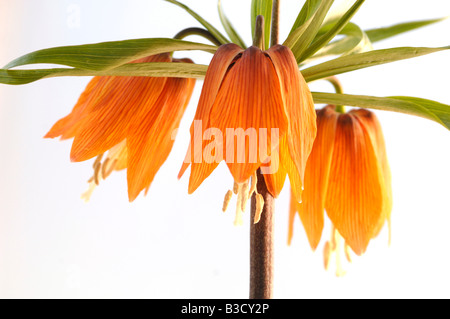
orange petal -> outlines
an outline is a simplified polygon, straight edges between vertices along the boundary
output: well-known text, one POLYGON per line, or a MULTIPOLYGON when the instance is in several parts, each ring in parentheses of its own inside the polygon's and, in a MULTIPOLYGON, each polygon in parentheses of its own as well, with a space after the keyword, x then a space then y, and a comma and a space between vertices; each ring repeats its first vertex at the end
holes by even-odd
POLYGON ((84 91, 80 96, 78 100, 71 113, 65 117, 56 122, 50 130, 44 137, 47 138, 55 138, 62 135, 62 139, 65 139, 74 137, 75 130, 72 128, 84 117, 86 108, 86 103, 89 99, 95 90, 97 86, 101 81, 102 77, 94 77, 88 84, 84 91))
MULTIPOLYGON (((266 169, 269 173, 263 173, 267 188, 270 193, 276 198, 278 197, 284 185, 286 178, 287 173, 281 162, 281 158, 280 153, 283 153, 289 150, 285 149, 273 149, 270 156, 271 160, 270 163, 261 165, 262 170, 266 169)), ((286 143, 280 142, 280 147, 286 143)), ((283 138, 285 139, 286 134, 283 138)))
POLYGON ((273 65, 264 53, 256 47, 251 47, 243 53, 241 58, 236 61, 234 66, 227 73, 211 110, 209 127, 218 128, 221 132, 225 132, 223 154, 234 179, 238 184, 248 180, 270 154, 271 150, 278 145, 279 139, 283 137, 287 130, 288 122, 285 112, 280 90, 278 77, 273 65), (233 130, 246 134, 245 138, 239 138, 232 133, 233 130), (274 132, 278 132, 278 141, 271 141, 274 132))
POLYGON ((302 200, 303 186, 303 181, 296 164, 293 160, 289 151, 289 148, 287 140, 287 133, 285 138, 281 140, 280 149, 283 150, 280 154, 280 161, 282 166, 287 173, 289 177, 290 184, 291 188, 291 191, 295 198, 298 203, 302 200))
POLYGON ((132 121, 129 129, 127 138, 128 158, 128 171, 127 173, 129 200, 132 201, 137 197, 142 190, 149 187, 159 169, 168 157, 174 143, 173 134, 178 127, 193 91, 196 79, 169 78, 154 107, 146 114, 142 117, 135 117, 132 121))
POLYGON ((327 213, 333 224, 352 249, 358 255, 364 253, 383 213, 383 200, 385 196, 385 188, 381 168, 378 162, 377 154, 370 137, 363 129, 359 121, 351 114, 341 114, 338 119, 336 130, 335 145, 331 161, 331 165, 327 195, 325 205, 327 213))
POLYGON ((386 191, 386 196, 384 199, 383 213, 378 225, 374 231, 372 238, 376 237, 379 233, 387 220, 389 220, 391 214, 393 202, 392 196, 391 175, 390 169, 387 157, 385 142, 381 126, 375 114, 365 109, 356 109, 349 112, 354 115, 360 122, 365 132, 369 135, 377 153, 378 162, 380 163, 383 174, 384 184, 386 191))
POLYGON ((288 245, 290 245, 292 241, 293 236, 294 224, 295 220, 295 216, 297 215, 298 208, 298 203, 296 199, 295 200, 295 195, 291 193, 290 202, 289 218, 288 227, 288 245))
MULTIPOLYGON (((91 158, 106 151, 126 138, 126 133, 134 117, 139 118, 145 116, 154 105, 158 98, 166 82, 166 78, 140 77, 111 77, 109 81, 103 86, 101 94, 94 100, 89 101, 89 112, 82 121, 81 126, 77 132, 72 146, 71 157, 72 161, 83 161, 91 158)), ((148 58, 139 60, 134 62, 169 62, 171 57, 167 54, 162 54, 148 58)))
POLYGON ((298 68, 295 57, 289 48, 281 45, 276 45, 266 51, 272 60, 278 75, 286 113, 289 120, 288 141, 289 149, 291 157, 297 168, 303 182, 304 172, 307 160, 312 148, 316 133, 316 116, 313 99, 309 89, 305 81, 298 68))
MULTIPOLYGON (((277 170, 272 174, 264 174, 265 179, 268 189, 274 197, 277 197, 283 188, 286 177, 287 174, 289 177, 291 188, 293 195, 298 202, 302 201, 301 200, 303 190, 301 177, 295 164, 291 158, 287 141, 287 133, 280 140, 279 147, 273 150, 271 156, 274 162, 278 162, 279 164, 278 170, 277 170), (277 156, 279 157, 277 160, 277 156)), ((263 169, 263 165, 260 167, 263 169)))
MULTIPOLYGON (((202 141, 204 132, 208 124, 208 119, 210 111, 226 73, 233 61, 239 53, 243 51, 240 47, 234 44, 228 44, 220 46, 211 61, 203 83, 202 91, 194 119, 194 121, 202 121, 202 128, 198 132, 194 131, 194 122, 192 123, 190 131, 191 135, 191 145, 195 145, 196 141, 202 141)), ((194 159, 200 156, 201 159, 202 154, 194 154, 195 147, 191 152, 191 147, 189 147, 185 161, 183 164, 178 177, 180 178, 191 163, 194 164, 191 173, 190 192, 193 192, 212 171, 217 165, 212 165, 215 167, 208 169, 208 172, 203 172, 201 167, 196 164, 194 159)), ((199 149, 202 150, 201 146, 199 149)))
POLYGON ((297 204, 296 209, 299 213, 302 223, 304 227, 310 244, 314 251, 320 242, 324 224, 324 216, 325 202, 328 186, 328 182, 335 138, 336 126, 338 115, 330 105, 317 112, 317 134, 311 154, 306 165, 304 189, 302 198, 303 200, 301 204, 297 204))

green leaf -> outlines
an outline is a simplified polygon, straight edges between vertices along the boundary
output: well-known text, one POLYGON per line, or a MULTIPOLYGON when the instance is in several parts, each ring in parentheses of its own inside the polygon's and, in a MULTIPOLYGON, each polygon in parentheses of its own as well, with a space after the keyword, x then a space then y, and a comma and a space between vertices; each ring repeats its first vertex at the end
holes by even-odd
MULTIPOLYGON (((332 42, 328 44, 322 48, 315 54, 311 57, 306 60, 305 63, 309 63, 314 60, 330 56, 343 55, 347 55, 369 51, 373 49, 372 43, 366 33, 357 25, 349 21, 346 26, 339 32, 339 35, 345 35, 345 37, 341 39, 332 42)), ((326 31, 326 28, 322 28, 321 32, 326 31)))
POLYGON ((251 18, 252 38, 254 37, 255 31, 256 17, 261 14, 264 18, 265 26, 264 30, 265 46, 267 50, 270 45, 270 39, 271 25, 273 0, 252 0, 251 5, 251 18))
POLYGON ((321 1, 319 0, 307 0, 304 4, 289 34, 290 37, 297 29, 303 25, 314 15, 317 10, 319 6, 321 1))
POLYGON ((419 98, 409 97, 379 97, 355 95, 328 93, 317 93, 312 93, 315 103, 320 104, 327 104, 344 105, 382 110, 398 112, 421 117, 434 121, 442 125, 448 129, 450 129, 450 105, 446 105, 438 102, 419 98))
POLYGON ((329 30, 312 43, 310 47, 306 50, 302 58, 304 60, 308 58, 314 54, 327 44, 346 27, 349 22, 354 15, 359 9, 365 0, 358 0, 338 21, 334 23, 330 23, 327 27, 329 30))
POLYGON ((197 78, 201 79, 205 76, 208 66, 190 63, 133 63, 120 66, 113 69, 99 71, 73 68, 34 69, 32 70, 10 70, 0 69, 0 83, 5 84, 14 85, 27 84, 42 79, 47 78, 67 76, 142 76, 165 77, 197 78))
POLYGON ((295 31, 290 34, 283 44, 283 45, 288 47, 292 50, 297 41, 301 36, 308 28, 312 20, 312 16, 311 18, 295 30, 295 31))
POLYGON ((322 0, 317 10, 314 14, 308 28, 302 34, 297 40, 295 44, 291 49, 296 59, 299 64, 305 59, 305 53, 307 49, 318 33, 321 27, 326 15, 333 4, 334 0, 322 0))
POLYGON ((433 48, 417 47, 402 47, 396 48, 378 50, 341 57, 311 67, 306 69, 302 70, 302 74, 308 82, 334 75, 340 74, 356 70, 374 66, 392 62, 421 56, 444 50, 450 49, 450 47, 433 48))
POLYGON ((222 7, 221 0, 218 0, 218 6, 219 16, 223 26, 228 35, 233 43, 234 43, 245 49, 247 47, 245 43, 234 28, 231 23, 226 16, 224 12, 222 7))
POLYGON ((78 68, 92 70, 108 70, 140 58, 160 53, 187 50, 201 50, 213 53, 217 50, 217 47, 204 44, 172 39, 160 38, 155 38, 151 39, 140 39, 110 42, 106 42, 94 44, 58 47, 36 51, 18 58, 6 65, 3 69, 9 69, 15 67, 24 65, 42 63, 63 65, 78 68))
POLYGON ((367 35, 359 26, 353 23, 349 22, 338 34, 347 35, 343 39, 332 42, 327 45, 321 49, 313 56, 307 60, 308 63, 315 59, 322 58, 327 56, 340 55, 347 55, 369 51, 373 49, 372 44, 367 35))
POLYGON ((397 24, 392 26, 374 29, 368 30, 366 32, 371 42, 377 42, 397 35, 432 24, 445 20, 447 18, 440 18, 438 19, 433 19, 420 21, 416 21, 397 24))
POLYGON ((230 42, 230 41, 212 25, 209 23, 199 15, 187 6, 175 0, 164 0, 178 6, 182 8, 186 11, 193 17, 209 31, 217 40, 223 44, 231 43, 230 42))
MULTIPOLYGON (((371 44, 399 34, 419 28, 427 25, 445 20, 447 18, 442 18, 440 19, 436 19, 421 21, 403 23, 388 27, 363 31, 356 25, 352 23, 348 23, 347 26, 338 34, 347 35, 344 38, 330 43, 321 49, 312 57, 308 59, 308 63, 316 59, 334 55, 349 54, 357 52, 363 52, 368 50, 371 48, 371 44)), ((327 30, 327 25, 321 31, 320 29, 319 34, 324 34, 327 30)))

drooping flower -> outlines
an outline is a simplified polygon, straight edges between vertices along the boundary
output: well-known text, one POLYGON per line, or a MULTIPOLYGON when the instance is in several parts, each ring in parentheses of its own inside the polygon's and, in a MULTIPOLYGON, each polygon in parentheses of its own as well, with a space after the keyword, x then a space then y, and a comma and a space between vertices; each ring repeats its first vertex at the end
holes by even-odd
MULTIPOLYGON (((90 188, 87 197, 101 178, 105 178, 114 170, 127 169, 128 193, 130 202, 134 200, 142 190, 148 189, 155 175, 168 156, 173 145, 174 131, 178 126, 192 94, 196 79, 152 77, 138 77, 102 76, 93 78, 89 83, 70 114, 57 122, 44 137, 53 138, 60 136, 64 139, 74 138, 71 153, 71 161, 78 162, 88 160, 97 156, 94 166, 94 175, 90 181, 90 188), (102 156, 108 151, 106 158, 102 163, 102 156)), ((137 60, 131 63, 156 62, 181 62, 192 63, 191 59, 172 59, 170 55, 166 53, 147 57, 137 60)))
MULTIPOLYGON (((189 193, 194 192, 219 164, 224 159, 236 184, 235 190, 242 189, 248 191, 249 179, 256 175, 256 171, 261 167, 269 192, 276 197, 280 192, 288 175, 296 198, 301 199, 304 168, 316 134, 316 117, 312 96, 299 70, 294 56, 288 47, 277 45, 265 51, 253 46, 245 50, 234 44, 225 44, 218 49, 211 62, 206 75, 197 111, 191 129, 191 143, 179 175, 181 177, 190 165, 189 193)), ((253 178, 252 185, 256 185, 253 178)))
MULTIPOLYGON (((324 210, 325 210, 336 232, 332 237, 342 236, 346 243, 358 256, 364 253, 371 239, 377 236, 387 220, 389 224, 392 204, 391 176, 386 154, 385 144, 380 124, 374 113, 364 109, 356 109, 344 114, 336 112, 335 107, 329 105, 317 112, 317 137, 306 166, 305 179, 305 190, 303 194, 303 201, 299 204, 292 195, 289 229, 289 243, 292 238, 294 217, 298 213, 303 224, 312 249, 316 249, 321 238, 324 225, 324 210)), ((336 249, 335 240, 331 240, 330 250, 336 249)))

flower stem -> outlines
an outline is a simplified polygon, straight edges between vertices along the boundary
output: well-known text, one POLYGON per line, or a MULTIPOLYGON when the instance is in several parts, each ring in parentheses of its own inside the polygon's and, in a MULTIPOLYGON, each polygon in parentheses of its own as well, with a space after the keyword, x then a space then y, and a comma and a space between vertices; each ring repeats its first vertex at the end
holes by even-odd
POLYGON ((271 35, 271 42, 270 47, 279 44, 279 26, 280 6, 280 0, 273 0, 272 14, 271 35))
POLYGON ((273 217, 274 213, 274 198, 267 189, 264 178, 259 169, 257 175, 257 192, 262 195, 264 199, 264 205, 260 220, 255 225, 254 220, 256 212, 256 194, 254 193, 251 200, 250 253, 250 299, 269 299, 273 297, 273 262, 274 258, 273 247, 274 221, 273 217))
MULTIPOLYGON (((337 94, 343 94, 343 88, 341 83, 336 76, 332 76, 325 79, 326 80, 332 84, 337 94)), ((345 106, 343 105, 336 105, 336 111, 340 113, 345 113, 345 106)))
POLYGON ((193 27, 192 28, 188 28, 181 31, 177 33, 174 37, 174 39, 179 39, 179 40, 183 39, 188 36, 193 35, 197 35, 202 37, 210 41, 214 44, 218 46, 221 46, 222 44, 216 37, 207 30, 205 29, 193 27))
POLYGON ((262 15, 258 15, 256 18, 255 34, 254 35, 253 42, 253 46, 255 46, 263 50, 265 49, 264 32, 264 18, 262 15))

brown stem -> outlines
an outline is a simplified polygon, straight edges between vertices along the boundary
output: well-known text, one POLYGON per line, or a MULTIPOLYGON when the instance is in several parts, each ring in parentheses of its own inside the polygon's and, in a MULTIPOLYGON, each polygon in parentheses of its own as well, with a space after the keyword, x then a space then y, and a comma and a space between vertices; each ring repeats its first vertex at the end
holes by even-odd
POLYGON ((258 180, 257 187, 258 193, 262 195, 264 199, 264 205, 261 217, 257 224, 253 223, 256 212, 256 194, 253 194, 251 202, 250 251, 250 299, 269 299, 273 297, 273 264, 274 256, 273 251, 274 217, 274 199, 267 189, 264 178, 259 169, 257 175, 258 180))
POLYGON ((270 45, 271 47, 275 45, 279 44, 279 26, 280 6, 280 0, 273 0, 272 16, 271 33, 271 43, 270 45))
POLYGON ((253 39, 253 46, 255 46, 261 49, 262 50, 264 50, 265 46, 264 39, 264 27, 265 23, 264 18, 262 15, 257 15, 256 20, 255 33, 253 39))

